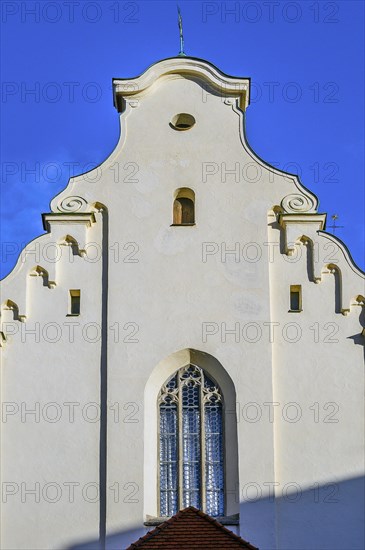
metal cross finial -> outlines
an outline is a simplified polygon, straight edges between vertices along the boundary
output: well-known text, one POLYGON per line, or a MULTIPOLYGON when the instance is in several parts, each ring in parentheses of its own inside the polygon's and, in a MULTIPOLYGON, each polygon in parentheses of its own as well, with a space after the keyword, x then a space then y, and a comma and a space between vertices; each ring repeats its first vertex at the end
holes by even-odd
POLYGON ((178 55, 181 56, 186 56, 185 52, 184 51, 184 46, 183 29, 181 12, 179 7, 177 4, 178 18, 178 22, 180 38, 180 51, 178 55))
POLYGON ((343 228, 345 226, 342 226, 336 225, 336 220, 337 220, 339 216, 337 214, 333 214, 331 217, 333 221, 333 225, 328 227, 333 229, 333 234, 335 234, 335 230, 339 228, 343 228))

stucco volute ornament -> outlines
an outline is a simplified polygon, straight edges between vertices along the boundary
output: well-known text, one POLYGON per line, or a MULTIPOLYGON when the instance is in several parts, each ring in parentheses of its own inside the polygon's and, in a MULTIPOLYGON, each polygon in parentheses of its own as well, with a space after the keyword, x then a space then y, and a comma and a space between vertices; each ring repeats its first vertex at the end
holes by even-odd
POLYGON ((61 200, 57 205, 57 210, 61 212, 71 213, 82 212, 86 212, 88 207, 88 203, 83 197, 77 196, 70 196, 61 200))
POLYGON ((314 212, 315 210, 315 203, 312 197, 307 196, 302 194, 291 194, 284 197, 281 202, 281 205, 285 212, 291 213, 295 213, 314 212))

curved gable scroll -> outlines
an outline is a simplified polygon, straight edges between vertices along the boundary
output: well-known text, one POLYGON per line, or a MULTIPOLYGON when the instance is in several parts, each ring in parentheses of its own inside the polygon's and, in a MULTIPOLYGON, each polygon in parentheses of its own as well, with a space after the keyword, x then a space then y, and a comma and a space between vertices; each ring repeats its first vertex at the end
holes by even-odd
POLYGON ((143 74, 136 78, 128 79, 113 79, 114 105, 120 113, 124 108, 125 99, 133 99, 133 97, 141 96, 153 85, 162 78, 175 78, 179 76, 201 81, 202 83, 216 91, 221 95, 234 96, 239 99, 239 107, 244 111, 249 104, 250 88, 250 78, 229 77, 223 73, 212 64, 197 58, 187 57, 179 57, 166 59, 152 65, 143 74))

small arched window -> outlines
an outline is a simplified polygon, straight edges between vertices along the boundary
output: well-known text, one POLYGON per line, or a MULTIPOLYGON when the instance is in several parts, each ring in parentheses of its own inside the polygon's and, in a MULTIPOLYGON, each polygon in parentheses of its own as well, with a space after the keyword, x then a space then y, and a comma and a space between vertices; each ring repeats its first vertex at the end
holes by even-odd
POLYGON ((180 188, 175 194, 175 199, 173 205, 173 225, 195 225, 195 192, 188 188, 180 188))
POLYGON ((159 395, 159 460, 160 516, 172 516, 180 509, 192 506, 202 510, 211 516, 215 517, 224 515, 224 476, 223 439, 223 398, 219 387, 200 367, 190 364, 176 372, 163 386, 159 395))

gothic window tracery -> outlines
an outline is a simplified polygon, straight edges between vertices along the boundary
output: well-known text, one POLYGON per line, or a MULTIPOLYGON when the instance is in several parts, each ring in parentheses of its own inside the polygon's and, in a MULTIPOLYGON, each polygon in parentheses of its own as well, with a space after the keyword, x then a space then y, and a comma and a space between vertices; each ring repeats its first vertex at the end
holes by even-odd
POLYGON ((200 367, 190 364, 178 370, 161 388, 158 401, 159 405, 160 432, 159 437, 160 516, 173 516, 179 509, 194 506, 215 517, 224 515, 224 477, 223 454, 223 398, 219 387, 200 367))

